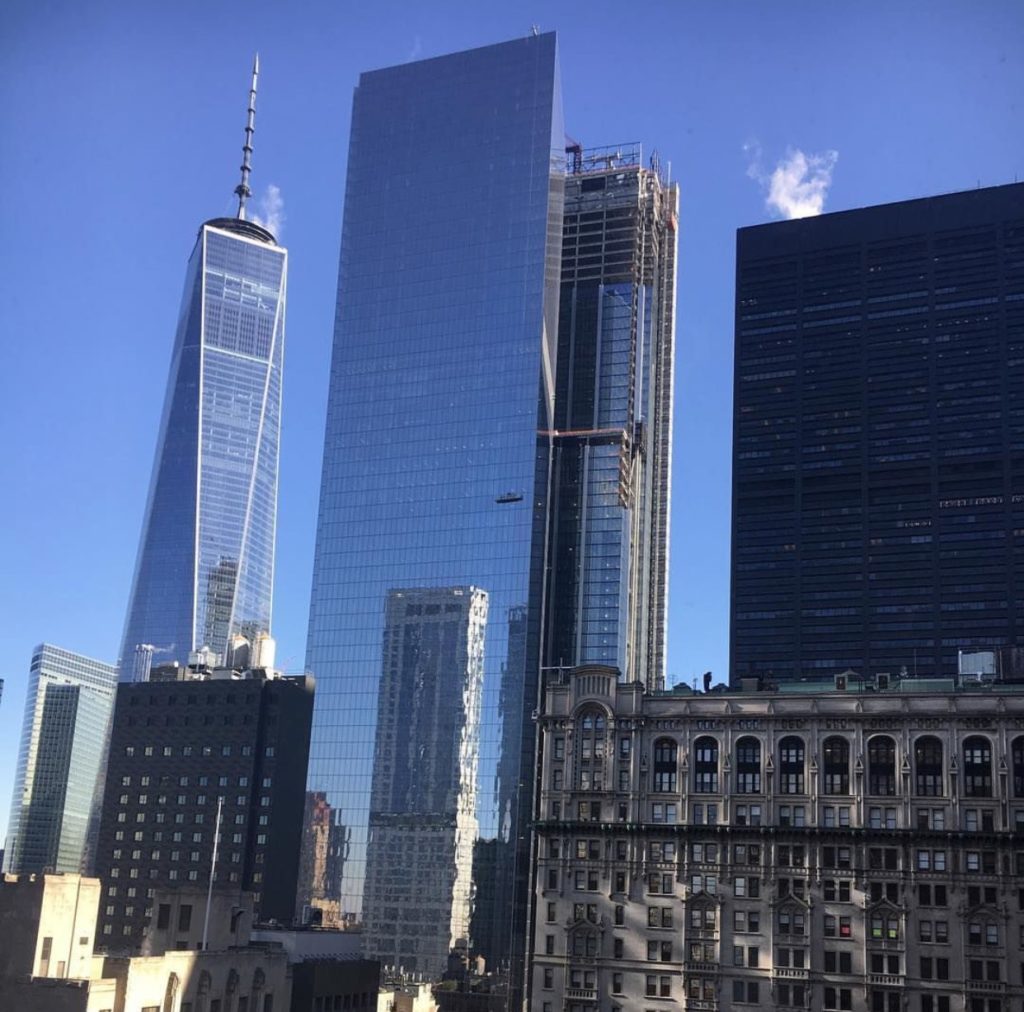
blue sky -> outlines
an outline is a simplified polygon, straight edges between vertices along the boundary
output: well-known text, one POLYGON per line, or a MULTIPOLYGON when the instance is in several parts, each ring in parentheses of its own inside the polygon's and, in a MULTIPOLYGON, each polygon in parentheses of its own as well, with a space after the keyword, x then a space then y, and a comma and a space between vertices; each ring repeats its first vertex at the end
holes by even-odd
POLYGON ((0 14, 0 275, 4 280, 0 382, 0 674, 6 682, 0 713, 0 839, 5 830, 31 648, 42 639, 113 662, 118 647, 150 470, 185 262, 201 220, 232 211, 252 52, 262 54, 253 185, 258 198, 270 183, 281 189, 290 262, 275 623, 280 662, 294 670, 303 662, 352 87, 360 71, 503 40, 539 27, 559 32, 567 130, 587 146, 638 140, 657 149, 682 187, 669 666, 671 682, 727 669, 734 229, 810 206, 836 210, 1024 179, 1024 5, 1017 0, 830 3, 652 0, 641 6, 607 2, 348 2, 151 3, 8 0, 0 14), (779 163, 776 204, 766 206, 766 188, 779 163))

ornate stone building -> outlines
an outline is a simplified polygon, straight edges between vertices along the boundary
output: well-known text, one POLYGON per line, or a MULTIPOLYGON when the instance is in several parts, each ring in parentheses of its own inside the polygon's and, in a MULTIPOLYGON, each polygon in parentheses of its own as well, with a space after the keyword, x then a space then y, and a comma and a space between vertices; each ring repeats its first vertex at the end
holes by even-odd
POLYGON ((1024 998, 1024 686, 917 679, 877 685, 842 675, 826 688, 796 684, 761 692, 753 679, 740 691, 648 691, 639 683, 619 683, 615 669, 590 665, 550 677, 539 716, 542 784, 535 836, 535 888, 530 985, 535 1012, 611 1012, 665 1008, 730 1012, 763 1008, 890 1012, 1018 1012, 1024 998))

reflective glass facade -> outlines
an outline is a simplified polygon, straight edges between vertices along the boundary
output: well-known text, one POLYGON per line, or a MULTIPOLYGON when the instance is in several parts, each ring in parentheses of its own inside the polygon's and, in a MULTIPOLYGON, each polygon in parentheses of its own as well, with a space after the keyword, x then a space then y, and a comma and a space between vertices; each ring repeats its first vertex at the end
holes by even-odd
POLYGON ((121 652, 122 679, 131 680, 137 647, 152 645, 151 663, 187 662, 190 651, 206 645, 223 656, 231 636, 239 632, 270 629, 275 536, 287 254, 263 228, 239 219, 216 219, 202 226, 188 269, 152 479, 121 652))
POLYGON ((27 873, 49 870, 81 874, 89 871, 98 820, 102 789, 102 769, 117 680, 116 667, 44 643, 33 651, 5 854, 4 871, 27 873))
POLYGON ((491 966, 507 959, 512 920, 524 914, 512 899, 514 877, 526 884, 526 856, 516 845, 516 827, 532 803, 533 730, 528 724, 536 697, 561 239, 564 137, 554 35, 548 34, 361 75, 354 101, 307 658, 318 681, 308 788, 317 826, 308 827, 307 840, 320 840, 331 853, 307 855, 303 866, 321 870, 321 881, 307 882, 299 897, 328 921, 367 923, 368 954, 415 970, 438 971, 456 933, 467 929, 485 940, 491 966), (406 846, 395 810, 417 804, 436 826, 416 882, 404 881, 405 870, 375 858, 406 846), (408 621, 395 610, 399 602, 456 608, 445 640, 435 623, 408 621), (438 784, 421 782, 443 718, 447 743, 432 759, 438 784), (395 660, 398 633, 419 643, 395 660))
POLYGON ((623 681, 642 680, 654 688, 663 685, 667 581, 678 190, 664 181, 655 160, 645 168, 638 145, 615 149, 573 150, 566 190, 556 381, 555 422, 545 646, 545 663, 549 668, 600 663, 618 668, 623 681))
POLYGON ((1024 648, 1024 185, 1016 184, 743 229, 738 234, 734 448, 731 677, 770 673, 777 681, 840 672, 955 675, 960 650, 1024 648))

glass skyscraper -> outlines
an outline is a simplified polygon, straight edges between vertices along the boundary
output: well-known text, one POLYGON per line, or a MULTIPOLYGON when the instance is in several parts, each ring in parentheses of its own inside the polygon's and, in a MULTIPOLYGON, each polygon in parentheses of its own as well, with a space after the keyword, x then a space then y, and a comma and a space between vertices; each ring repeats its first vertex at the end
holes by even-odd
POLYGON ((153 663, 187 662, 189 653, 205 645, 224 656, 233 635, 270 629, 276 518, 287 253, 264 227, 241 218, 219 218, 203 224, 189 262, 158 443, 120 657, 122 680, 139 677, 139 657, 153 663))
POLYGON ((564 135, 555 37, 551 33, 361 75, 354 102, 307 660, 318 681, 309 780, 306 866, 315 878, 300 889, 300 903, 324 923, 362 924, 366 954, 428 975, 444 968, 446 952, 462 939, 493 968, 510 967, 510 1005, 515 1007, 526 934, 538 682, 582 661, 611 664, 655 687, 663 682, 674 323, 677 194, 653 160, 643 165, 639 148, 583 150, 564 135))
POLYGON ((911 675, 956 676, 960 654, 996 649, 1007 666, 1024 655, 1024 184, 1013 184, 751 227, 738 232, 734 422, 731 678, 762 675, 781 682, 854 671, 864 677, 911 675))
POLYGON ((33 651, 6 846, 4 870, 15 873, 55 872, 88 873, 98 824, 104 755, 117 682, 117 667, 47 644, 41 644, 33 651))
MULTIPOLYGON (((492 965, 508 958, 509 924, 523 913, 510 901, 512 877, 526 878, 525 851, 517 834, 532 800, 533 731, 529 719, 537 692, 564 184, 564 138, 555 36, 546 34, 361 75, 354 100, 307 658, 318 685, 308 783, 321 818, 345 834, 344 853, 331 863, 341 888, 336 904, 319 900, 324 917, 367 924, 367 953, 419 971, 436 972, 467 921, 467 888, 474 918, 505 925, 487 958, 492 965), (375 855, 395 847, 396 785, 417 783, 430 762, 444 783, 426 791, 424 820, 437 822, 431 853, 449 866, 408 885, 399 880, 406 869, 375 865, 375 855), (438 630, 427 621, 400 626, 421 641, 418 656, 392 666, 398 602, 459 610, 450 643, 429 645, 438 630), (433 713, 455 737, 437 758, 425 719, 433 713), (491 878, 485 891, 496 908, 483 913, 473 855, 491 878), (399 932, 382 930, 387 920, 402 922, 399 932), (400 750, 392 747, 395 734, 409 736, 400 750), (408 692, 412 709, 395 709, 408 692)), ((316 882, 304 894, 323 896, 316 882)))

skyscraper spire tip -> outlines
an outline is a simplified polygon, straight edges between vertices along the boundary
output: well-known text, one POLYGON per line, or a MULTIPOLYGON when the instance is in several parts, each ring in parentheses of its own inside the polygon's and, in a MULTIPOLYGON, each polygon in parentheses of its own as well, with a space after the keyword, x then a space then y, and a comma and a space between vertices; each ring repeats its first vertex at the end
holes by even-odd
POLYGON ((249 184, 249 178, 251 171, 251 159, 254 130, 256 97, 259 71, 259 56, 258 51, 254 57, 251 86, 250 90, 243 148, 243 161, 241 167, 241 180, 233 192, 238 196, 239 202, 237 216, 241 221, 246 219, 245 207, 247 199, 251 196, 251 190, 249 184))

